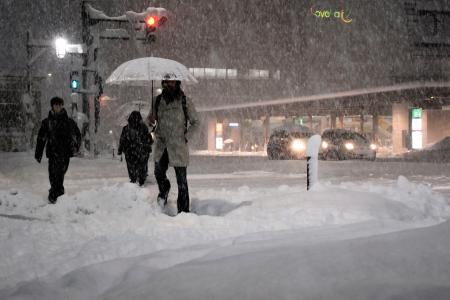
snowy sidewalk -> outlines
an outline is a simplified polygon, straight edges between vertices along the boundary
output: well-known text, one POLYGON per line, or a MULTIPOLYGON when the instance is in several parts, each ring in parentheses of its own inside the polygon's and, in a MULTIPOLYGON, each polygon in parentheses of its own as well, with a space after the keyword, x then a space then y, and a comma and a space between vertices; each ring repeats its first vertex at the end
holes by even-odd
MULTIPOLYGON (((397 174, 375 163, 365 165, 366 169, 345 171, 341 167, 358 166, 361 162, 321 165, 328 178, 310 192, 305 192, 303 167, 298 161, 262 164, 260 159, 223 158, 227 163, 212 158, 197 160, 189 179, 193 213, 169 217, 155 204, 156 184, 150 183, 143 188, 127 182, 125 166, 115 161, 101 159, 92 161, 76 159, 72 161, 67 178, 68 193, 59 199, 57 205, 47 205, 45 199, 48 182, 45 165, 39 165, 18 153, 2 160, 0 179, 0 299, 209 299, 298 299, 299 294, 309 298, 361 298, 376 292, 378 286, 387 287, 385 296, 409 295, 413 292, 429 291, 444 295, 448 286, 435 278, 447 279, 450 272, 446 235, 438 236, 448 225, 436 225, 450 219, 449 197, 444 193, 433 191, 433 184, 446 188, 447 175, 415 165, 408 167, 415 172, 414 182, 402 176, 392 179, 397 174), (180 278, 186 280, 177 286, 173 283, 180 278), (417 264, 410 263, 416 257, 417 264), (422 175, 414 171, 421 169, 422 175)), ((176 191, 175 187, 170 194, 170 206, 175 208, 176 191)))

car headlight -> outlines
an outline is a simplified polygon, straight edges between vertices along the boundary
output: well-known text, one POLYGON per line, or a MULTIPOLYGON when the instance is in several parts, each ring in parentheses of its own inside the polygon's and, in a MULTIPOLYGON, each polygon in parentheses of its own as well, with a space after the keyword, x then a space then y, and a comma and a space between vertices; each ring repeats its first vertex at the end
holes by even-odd
POLYGON ((378 147, 374 144, 371 144, 370 147, 372 150, 376 150, 377 148, 378 147))
POLYGON ((294 139, 291 144, 291 149, 296 152, 300 152, 305 150, 306 148, 306 146, 304 142, 300 139, 294 139))
POLYGON ((354 148, 354 144, 352 143, 345 143, 345 148, 348 150, 353 150, 354 148))
POLYGON ((321 145, 323 149, 327 149, 328 147, 328 143, 325 141, 323 141, 321 145))

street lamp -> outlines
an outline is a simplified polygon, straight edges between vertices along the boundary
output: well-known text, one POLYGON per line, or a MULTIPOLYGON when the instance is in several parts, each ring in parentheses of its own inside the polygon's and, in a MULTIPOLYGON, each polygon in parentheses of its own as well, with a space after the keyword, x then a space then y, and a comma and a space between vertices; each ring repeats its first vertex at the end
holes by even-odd
POLYGON ((63 38, 57 38, 55 41, 56 54, 58 58, 64 58, 66 54, 67 40, 66 40, 63 38))

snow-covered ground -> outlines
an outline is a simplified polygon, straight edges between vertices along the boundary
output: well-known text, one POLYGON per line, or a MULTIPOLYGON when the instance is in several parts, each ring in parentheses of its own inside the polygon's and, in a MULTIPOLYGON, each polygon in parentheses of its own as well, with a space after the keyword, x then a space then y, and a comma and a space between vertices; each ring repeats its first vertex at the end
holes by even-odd
MULTIPOLYGON (((306 169, 304 161, 269 161, 264 157, 235 157, 193 156, 188 172, 193 213, 173 217, 161 212, 155 201, 157 190, 153 177, 142 189, 128 182, 125 163, 105 157, 96 160, 72 159, 65 182, 66 193, 55 206, 46 203, 48 184, 46 160, 40 165, 35 162, 31 153, 0 153, 0 299, 426 299, 450 299, 450 207, 450 164, 351 161, 337 162, 319 162, 319 185, 306 193, 306 169)), ((170 211, 175 209, 176 191, 173 170, 169 170, 173 188, 170 195, 170 211)))

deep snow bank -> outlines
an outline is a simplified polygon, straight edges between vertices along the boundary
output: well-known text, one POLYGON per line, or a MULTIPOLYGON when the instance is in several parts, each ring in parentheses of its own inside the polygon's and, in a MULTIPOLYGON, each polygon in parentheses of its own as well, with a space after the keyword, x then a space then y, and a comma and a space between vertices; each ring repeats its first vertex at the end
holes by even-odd
MULTIPOLYGON (((192 209, 196 214, 181 214, 174 218, 162 213, 153 199, 156 194, 156 186, 140 188, 132 184, 119 184, 97 188, 62 197, 56 205, 49 205, 40 197, 18 190, 0 190, 0 237, 2 241, 2 250, 0 254, 0 289, 28 280, 45 277, 52 280, 80 267, 114 259, 156 253, 161 250, 177 249, 202 244, 218 245, 216 241, 223 240, 228 245, 232 240, 253 234, 259 240, 272 232, 298 230, 304 228, 325 227, 374 221, 387 223, 390 231, 436 224, 448 218, 450 212, 447 200, 426 186, 413 184, 401 176, 394 185, 379 185, 374 183, 333 185, 328 183, 319 185, 312 191, 306 192, 303 187, 285 186, 262 188, 251 188, 244 186, 234 189, 207 189, 194 191, 192 195, 192 209)), ((376 232, 368 229, 364 235, 370 235, 376 232)))

